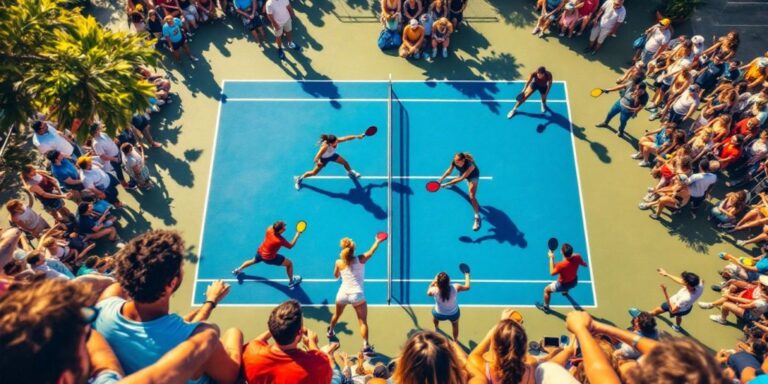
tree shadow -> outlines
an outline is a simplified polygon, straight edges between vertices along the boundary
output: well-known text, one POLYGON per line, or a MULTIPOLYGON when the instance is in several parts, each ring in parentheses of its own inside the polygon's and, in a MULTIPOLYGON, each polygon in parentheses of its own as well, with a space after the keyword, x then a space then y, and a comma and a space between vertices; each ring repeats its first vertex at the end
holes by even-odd
POLYGON ((305 4, 305 1, 293 1, 291 4, 295 11, 305 14, 310 23, 317 27, 322 27, 326 24, 323 20, 323 16, 327 14, 333 14, 336 8, 332 0, 315 0, 317 1, 305 0, 310 4, 305 4))
POLYGON ((518 27, 523 27, 530 26, 537 20, 537 16, 534 10, 534 1, 528 1, 494 0, 485 0, 486 3, 490 5, 506 24, 518 27))
POLYGON ((670 235, 676 236, 689 248, 698 253, 708 254, 710 246, 719 243, 721 239, 719 234, 706 218, 707 214, 704 207, 700 207, 696 219, 692 219, 690 213, 690 206, 682 207, 680 212, 675 213, 670 216, 672 220, 666 220, 660 217, 659 222, 667 228, 670 235))
MULTIPOLYGON (((201 59, 196 62, 192 62, 183 54, 180 62, 176 62, 169 53, 164 52, 165 58, 164 62, 168 72, 175 72, 181 77, 180 81, 195 98, 200 94, 212 99, 218 99, 222 91, 220 85, 215 81, 211 65, 208 61, 202 54, 204 52, 202 48, 214 45, 218 42, 227 41, 218 33, 209 33, 210 31, 200 31, 189 44, 191 53, 201 59)), ((225 29, 221 31, 230 31, 230 35, 235 36, 235 30, 225 29)))
MULTIPOLYGON (((525 235, 505 212, 492 206, 485 205, 479 208, 484 217, 485 222, 492 226, 488 230, 489 234, 472 239, 470 236, 460 236, 459 241, 467 243, 481 243, 488 240, 494 240, 500 244, 507 243, 513 246, 518 246, 523 249, 527 247, 527 242, 525 239, 525 235)), ((469 197, 467 193, 454 185, 448 188, 460 196, 469 203, 469 197)))
MULTIPOLYGON (((174 199, 169 196, 165 187, 161 182, 162 179, 156 170, 150 169, 150 173, 155 184, 153 188, 146 190, 133 190, 127 191, 135 198, 139 205, 139 211, 136 216, 135 221, 141 222, 138 219, 142 214, 147 213, 159 219, 163 220, 163 224, 168 226, 177 224, 177 220, 174 218, 171 210, 174 199)), ((135 235, 143 233, 140 229, 135 235)))

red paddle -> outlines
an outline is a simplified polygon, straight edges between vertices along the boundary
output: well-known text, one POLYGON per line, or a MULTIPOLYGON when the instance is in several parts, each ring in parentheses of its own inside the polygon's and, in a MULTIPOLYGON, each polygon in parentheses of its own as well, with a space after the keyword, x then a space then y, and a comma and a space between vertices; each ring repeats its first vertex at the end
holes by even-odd
POLYGON ((383 241, 387 239, 388 238, 388 234, 387 233, 382 231, 383 232, 379 232, 376 234, 376 238, 381 241, 383 241))
POLYGON ((439 182, 435 181, 430 181, 426 183, 426 190, 429 192, 436 192, 441 188, 441 184, 439 182))
POLYGON ((364 133, 364 136, 372 136, 376 134, 377 132, 377 127, 375 126, 371 126, 367 128, 364 133))

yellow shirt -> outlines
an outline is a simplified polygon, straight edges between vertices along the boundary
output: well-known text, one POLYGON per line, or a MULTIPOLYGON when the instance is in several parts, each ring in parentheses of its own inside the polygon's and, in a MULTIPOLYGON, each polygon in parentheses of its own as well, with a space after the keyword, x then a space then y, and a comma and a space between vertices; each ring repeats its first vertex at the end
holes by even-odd
POLYGON ((763 79, 765 78, 765 68, 759 68, 758 64, 753 62, 747 69, 745 75, 744 73, 744 78, 748 83, 752 83, 756 80, 763 79))

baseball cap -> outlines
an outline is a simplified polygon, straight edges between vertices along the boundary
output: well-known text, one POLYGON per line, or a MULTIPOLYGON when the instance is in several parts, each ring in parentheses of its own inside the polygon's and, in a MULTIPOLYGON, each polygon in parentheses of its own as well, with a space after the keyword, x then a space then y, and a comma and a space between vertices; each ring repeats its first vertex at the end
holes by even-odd
POLYGON ((758 281, 759 279, 759 283, 765 286, 768 286, 768 275, 760 275, 758 281))
POLYGON ((417 21, 415 18, 410 20, 409 24, 411 27, 415 27, 419 25, 418 19, 417 21))
POLYGON ((575 9, 575 4, 573 2, 569 2, 565 5, 565 9, 567 10, 571 10, 575 9))
POLYGON ((764 57, 763 57, 758 60, 758 66, 762 68, 768 67, 768 58, 764 57))
POLYGON ((664 18, 660 20, 659 23, 660 24, 664 26, 669 26, 671 23, 670 19, 666 18, 664 18))
POLYGON ((703 44, 705 40, 703 36, 699 35, 696 35, 691 38, 691 42, 694 44, 698 45, 703 44))

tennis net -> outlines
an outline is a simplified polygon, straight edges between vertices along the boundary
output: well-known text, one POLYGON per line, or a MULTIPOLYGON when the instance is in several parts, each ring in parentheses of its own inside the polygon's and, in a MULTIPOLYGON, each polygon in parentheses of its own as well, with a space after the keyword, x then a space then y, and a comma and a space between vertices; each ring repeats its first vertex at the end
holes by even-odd
POLYGON ((391 237, 387 244, 387 304, 391 304, 392 294, 392 210, 393 199, 392 196, 393 189, 392 158, 392 139, 393 135, 392 124, 392 102, 393 96, 392 77, 389 73, 388 90, 388 102, 387 107, 388 109, 387 124, 387 202, 388 211, 387 213, 387 234, 391 237))

